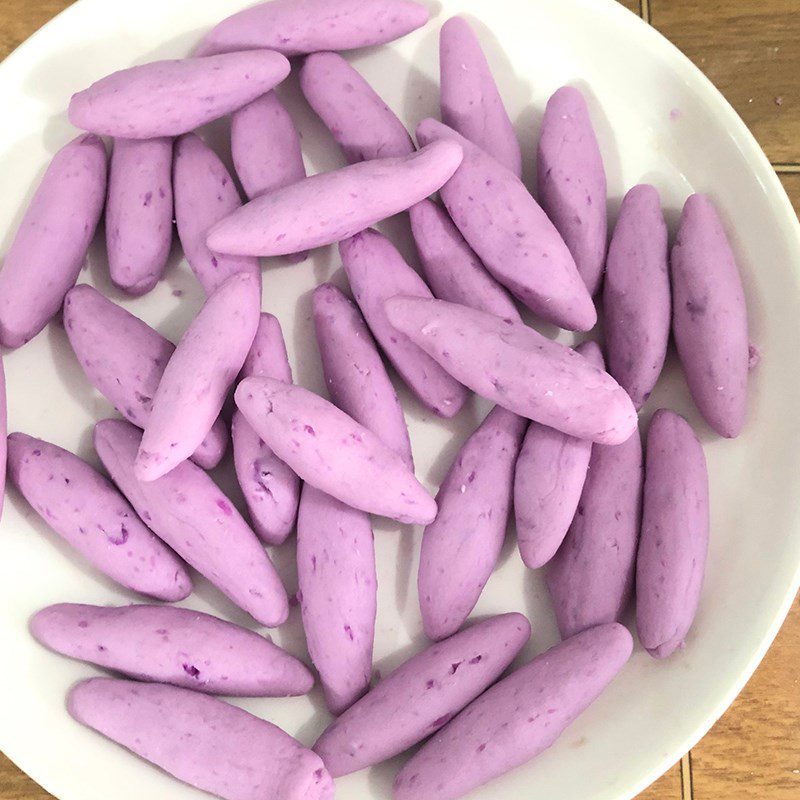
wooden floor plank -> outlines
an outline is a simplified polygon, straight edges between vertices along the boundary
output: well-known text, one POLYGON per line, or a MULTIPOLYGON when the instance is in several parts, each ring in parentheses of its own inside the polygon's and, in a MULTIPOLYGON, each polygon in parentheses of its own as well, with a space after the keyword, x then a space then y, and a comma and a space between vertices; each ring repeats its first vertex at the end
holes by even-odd
POLYGON ((656 0, 649 0, 652 24, 695 62, 725 95, 753 132, 772 161, 800 162, 800 12, 798 0, 656 0))
POLYGON ((0 800, 52 800, 52 796, 39 786, 26 775, 16 768, 14 764, 6 758, 4 754, 0 753, 0 800))
POLYGON ((54 16, 75 0, 0 0, 0 61, 54 16))

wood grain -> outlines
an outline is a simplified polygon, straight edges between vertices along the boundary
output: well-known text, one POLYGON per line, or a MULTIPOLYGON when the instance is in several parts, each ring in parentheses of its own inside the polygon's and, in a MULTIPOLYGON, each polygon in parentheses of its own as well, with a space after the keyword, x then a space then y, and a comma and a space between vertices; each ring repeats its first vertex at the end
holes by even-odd
POLYGON ((797 0, 649 0, 652 24, 694 61, 718 87, 742 117, 773 162, 800 162, 800 12, 797 0))
MULTIPOLYGON (((800 163, 800 17, 796 0, 648 0, 651 22, 691 57, 721 89, 749 125, 773 162, 800 163)), ((800 606, 796 600, 792 612, 761 667, 728 712, 692 752, 691 794, 688 769, 683 777, 678 763, 639 797, 644 800, 700 800, 797 800, 800 796, 800 700, 800 606)), ((0 60, 7 54, 73 0, 0 0, 0 60)), ((45 800, 51 797, 0 753, 0 800, 45 800)), ((800 214, 800 174, 782 174, 781 178, 797 210, 800 214)), ((641 0, 620 0, 625 6, 638 14, 641 0)))

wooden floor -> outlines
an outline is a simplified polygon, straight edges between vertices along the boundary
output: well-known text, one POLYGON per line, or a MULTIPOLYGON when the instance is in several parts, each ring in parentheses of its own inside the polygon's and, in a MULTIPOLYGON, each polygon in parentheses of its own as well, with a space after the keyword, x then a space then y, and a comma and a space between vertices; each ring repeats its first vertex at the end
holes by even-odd
MULTIPOLYGON (((652 24, 691 58, 721 90, 753 132, 780 175, 796 209, 800 213, 800 0, 624 0, 623 4, 652 24)), ((788 619, 760 668, 737 700, 707 736, 684 759, 639 797, 647 800, 800 800, 800 605, 796 600, 788 619)), ((70 0, 0 0, 0 59, 68 4, 70 0)), ((51 797, 0 755, 0 800, 44 800, 51 797)))

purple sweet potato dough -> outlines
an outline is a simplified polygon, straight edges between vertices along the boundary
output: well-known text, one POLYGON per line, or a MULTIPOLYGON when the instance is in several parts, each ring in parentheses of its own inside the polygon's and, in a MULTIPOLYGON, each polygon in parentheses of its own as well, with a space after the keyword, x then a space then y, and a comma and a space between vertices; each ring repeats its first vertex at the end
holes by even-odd
POLYGON ((578 89, 566 86, 556 91, 548 101, 542 123, 537 155, 538 194, 542 207, 563 238, 591 295, 595 294, 600 286, 606 253, 608 235, 607 214, 607 184, 603 160, 584 97, 578 89))
POLYGON ((451 178, 441 189, 441 197, 454 223, 492 275, 523 303, 543 319, 568 329, 590 330, 597 321, 596 310, 569 250, 556 229, 516 175, 452 129, 433 119, 425 119, 416 129, 418 141, 424 146, 437 141, 448 141, 461 144, 464 159, 451 178))
POLYGON ((204 37, 197 50, 198 55, 256 48, 270 48, 291 57, 323 50, 340 51, 387 43, 423 26, 428 21, 429 12, 424 6, 410 0, 271 0, 246 9, 223 20, 204 37))
POLYGON ((251 377, 241 381, 235 393, 236 404, 261 438, 305 481, 354 508, 392 518, 405 523, 429 524, 436 516, 436 502, 416 479, 401 456, 391 449, 376 435, 329 402, 305 389, 265 377, 251 377))
POLYGON ((132 295, 141 295, 150 291, 162 277, 172 242, 173 197, 172 180, 173 140, 168 138, 144 140, 118 139, 114 142, 110 165, 105 227, 110 276, 117 286, 132 295))
POLYGON ((211 295, 182 337, 166 367, 153 399, 150 416, 145 425, 143 437, 136 461, 135 472, 140 481, 150 481, 159 478, 191 455, 208 433, 218 416, 230 387, 237 376, 251 347, 258 326, 261 302, 259 281, 251 275, 239 273, 232 276, 211 295))
POLYGON ((426 199, 408 209, 413 237, 420 257, 424 277, 435 298, 472 307, 501 317, 520 320, 519 312, 505 288, 495 280, 463 237, 446 212, 434 202, 426 199))
POLYGON ((326 245, 343 240, 386 218, 405 210, 439 189, 453 175, 462 159, 462 148, 455 142, 438 142, 406 157, 379 159, 347 166, 341 169, 312 176, 289 186, 259 196, 214 226, 207 237, 207 245, 215 252, 261 256, 284 255, 326 245))
POLYGON ((181 135, 240 108, 273 88, 289 74, 290 66, 286 58, 278 53, 267 50, 252 50, 202 58, 191 58, 153 62, 118 71, 98 80, 86 89, 73 95, 69 104, 68 117, 73 125, 96 134, 112 136, 116 138, 141 139, 181 135))
POLYGON ((410 156, 416 149, 406 127, 361 75, 338 53, 321 52, 307 56, 300 71, 300 86, 307 101, 329 130, 350 164, 378 158, 410 156))
POLYGON ((393 297, 385 302, 388 320, 457 379, 480 395, 520 415, 574 436, 608 444, 617 444, 627 439, 637 429, 637 416, 629 397, 610 376, 574 350, 547 338, 520 322, 495 316, 456 304, 414 297, 393 297))
POLYGON ((671 307, 668 261, 667 230, 657 189, 648 185, 637 185, 624 197, 608 253, 603 293, 604 325, 609 371, 632 398, 637 410, 644 405, 656 383, 663 367, 669 338, 671 307))
MULTIPOLYGON (((89 382, 108 399, 123 416, 138 427, 143 428, 149 418, 155 393, 166 365, 175 350, 174 345, 141 320, 108 299, 90 285, 82 284, 70 290, 65 298, 63 310, 64 325, 72 348, 89 382)), ((217 419, 208 434, 192 455, 192 460, 205 469, 215 468, 226 451, 228 435, 224 421, 217 419)))
POLYGON ((332 776, 336 777, 348 774, 393 757, 434 733, 499 677, 530 638, 530 623, 520 613, 508 613, 489 618, 429 647, 408 660, 383 679, 368 693, 346 711, 323 732, 314 746, 332 776))
POLYGON ((418 593, 424 630, 429 639, 440 640, 458 631, 474 607, 495 566, 505 537, 511 501, 514 468, 528 421, 497 405, 461 448, 441 486, 436 498, 439 510, 436 520, 425 529, 422 539, 418 577, 418 593))
POLYGON ((182 781, 226 800, 334 800, 334 783, 317 756, 279 728, 264 720, 216 698, 179 687, 106 678, 95 678, 80 682, 69 691, 67 705, 70 715, 80 723, 97 731, 182 781))
POLYGON ((462 17, 452 17, 443 24, 440 33, 440 72, 442 121, 489 154, 518 177, 522 175, 522 157, 517 137, 478 39, 471 27, 462 17))
POLYGON ((530 760, 552 745, 566 728, 597 698, 627 662, 632 651, 632 637, 622 625, 612 623, 586 631, 550 649, 490 688, 429 740, 405 765, 396 778, 392 798, 396 800, 454 800, 530 760))
MULTIPOLYGON (((300 481, 296 474, 264 443, 237 408, 232 418, 232 439, 235 471, 248 508, 255 532, 264 543, 275 545, 284 543, 294 527, 300 494, 300 481)), ((292 376, 280 323, 273 315, 262 312, 256 334, 241 372, 241 377, 266 376, 288 383, 292 383, 292 376)))
POLYGON ((368 513, 347 506, 307 483, 303 489, 298 516, 297 535, 297 564, 301 612, 309 653, 319 674, 327 706, 333 714, 340 714, 368 690, 372 673, 372 659, 376 614, 377 581, 372 527, 368 513))
POLYGON ((665 658, 682 645, 694 619, 702 587, 709 536, 709 496, 707 468, 703 450, 692 428, 681 416, 662 408, 653 415, 648 434, 642 528, 636 575, 637 632, 644 647, 656 658, 665 658))
POLYGON ((547 566, 546 579, 560 633, 564 639, 594 626, 620 620, 632 598, 642 511, 643 464, 641 440, 637 430, 626 442, 615 446, 593 444, 588 471, 575 517, 559 550, 547 566))
POLYGON ((284 623, 288 615, 288 598, 280 579, 260 542, 230 501, 204 471, 189 461, 182 462, 168 474, 154 481, 140 482, 134 474, 134 464, 142 433, 127 422, 109 419, 97 423, 94 430, 94 446, 101 460, 116 484, 128 499, 144 522, 192 566, 205 576, 237 605, 267 627, 274 627, 284 623))
POLYGON ((97 136, 81 135, 55 154, 20 224, 0 271, 0 344, 11 349, 21 346, 38 334, 60 309, 67 291, 75 284, 104 206, 106 192, 107 158, 104 144, 97 136))
POLYGON ((385 301, 396 294, 431 299, 432 293, 413 268, 409 266, 388 239, 374 230, 367 230, 340 243, 339 249, 353 294, 373 334, 399 375, 422 403, 441 417, 451 418, 461 410, 469 395, 466 389, 432 358, 397 330, 386 317, 385 301))
POLYGON ((4 504, 6 477, 7 447, 7 403, 5 374, 2 356, 0 356, 0 520, 2 516, 4 504))
POLYGON ((206 236, 211 227, 240 207, 242 203, 239 193, 227 169, 215 152, 194 133, 183 136, 176 140, 173 176, 177 230, 188 263, 208 296, 233 274, 243 272, 261 278, 260 266, 257 259, 249 256, 235 256, 212 253, 206 245, 206 236))
POLYGON ((192 590, 191 580, 179 558, 148 530, 125 499, 110 482, 77 456, 57 446, 21 433, 12 433, 7 437, 8 457, 8 478, 49 527, 80 553, 99 570, 126 588, 163 600, 174 601, 185 598, 192 590))
POLYGON ((746 416, 749 347, 746 304, 739 271, 722 223, 709 197, 697 194, 689 197, 684 206, 676 241, 671 253, 671 273, 673 300, 672 328, 678 352, 694 402, 709 425, 722 436, 733 439, 741 432, 746 416))
MULTIPOLYGON (((564 539, 576 512, 586 477, 592 449, 591 441, 570 436, 533 421, 528 428, 516 466, 514 481, 514 504, 518 545, 523 562, 531 569, 541 567, 553 557, 564 539)), ((602 353, 596 342, 586 342, 575 349, 599 369, 604 369, 602 353)))
POLYGON ((391 449, 402 456, 407 466, 413 470, 413 460, 408 430, 401 405, 367 325, 353 302, 332 284, 326 283, 318 286, 313 295, 313 317, 326 385, 332 402, 358 422, 373 432, 391 449))
POLYGON ((41 644, 61 654, 100 666, 139 680, 171 684, 210 694, 279 697, 306 694, 313 687, 313 676, 304 664, 274 644, 251 631, 205 613, 170 606, 138 605, 115 607, 63 603, 44 608, 31 618, 30 631, 41 644))

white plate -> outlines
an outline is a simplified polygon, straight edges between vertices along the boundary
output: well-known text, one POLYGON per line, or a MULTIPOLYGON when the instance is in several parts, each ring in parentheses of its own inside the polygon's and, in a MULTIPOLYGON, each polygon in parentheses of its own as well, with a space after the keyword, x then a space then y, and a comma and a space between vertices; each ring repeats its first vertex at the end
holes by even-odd
MULTIPOLYGON (((662 773, 702 736, 734 698, 769 646, 796 592, 800 575, 800 505, 795 498, 800 472, 800 371, 796 368, 800 295, 800 240, 796 218, 775 174, 743 123, 713 87, 674 47, 612 0, 446 0, 432 24, 398 43, 352 56, 353 63, 410 125, 437 112, 437 39, 440 22, 455 11, 473 15, 518 129, 530 174, 541 111, 548 95, 563 82, 577 83, 589 96, 609 178, 612 217, 626 188, 645 179, 659 187, 673 227, 684 198, 692 190, 711 192, 722 213, 741 264, 749 302, 752 336, 765 354, 752 383, 748 426, 734 443, 714 438, 693 409, 676 366, 669 364, 650 406, 666 404, 688 415, 704 439, 711 475, 713 528, 707 578, 698 617, 685 650, 660 664, 639 649, 609 690, 541 757, 473 796, 608 800, 632 797, 662 773)), ((63 697, 71 684, 97 670, 52 654, 35 644, 25 629, 30 614, 52 602, 126 603, 134 600, 75 557, 11 490, 0 537, 0 748, 60 800, 128 800, 202 797, 68 718, 63 697)), ((112 70, 153 59, 184 56, 207 25, 248 3, 244 0, 136 0, 79 0, 0 65, 0 107, 6 111, 0 131, 0 251, 5 252, 29 196, 50 155, 74 134, 63 113, 71 93, 112 70)), ((90 448, 90 425, 112 410, 87 384, 57 323, 6 359, 11 429, 41 436, 95 461, 90 448)), ((376 531, 380 589, 375 664, 384 673, 423 645, 414 583, 419 534, 380 522, 376 531)), ((264 306, 282 319, 298 381, 313 389, 322 388, 309 318, 309 290, 326 277, 342 282, 336 248, 325 248, 302 266, 271 265, 265 276, 264 306)), ((511 535, 475 613, 520 610, 529 616, 535 630, 525 660, 557 640, 542 576, 524 570, 511 535)), ((126 300, 108 284, 101 243, 96 243, 83 279, 91 281, 175 340, 201 302, 201 291, 178 255, 158 289, 140 300, 126 300)), ((420 477, 436 487, 461 442, 486 408, 476 403, 451 424, 432 418, 404 394, 420 477)), ((275 722, 310 745, 329 719, 318 692, 305 699, 240 701, 242 706, 275 722)), ((341 164, 338 154, 289 81, 283 92, 302 130, 310 170, 325 170, 341 164)), ((387 798, 400 758, 383 766, 337 781, 340 799, 387 798)), ((186 604, 248 624, 248 619, 201 579, 186 604)), ((295 653, 305 655, 297 610, 274 638, 295 653)), ((293 544, 274 553, 293 591, 293 544)), ((402 242, 404 222, 395 220, 387 228, 402 242)), ((224 142, 224 124, 211 127, 212 138, 224 142)))

